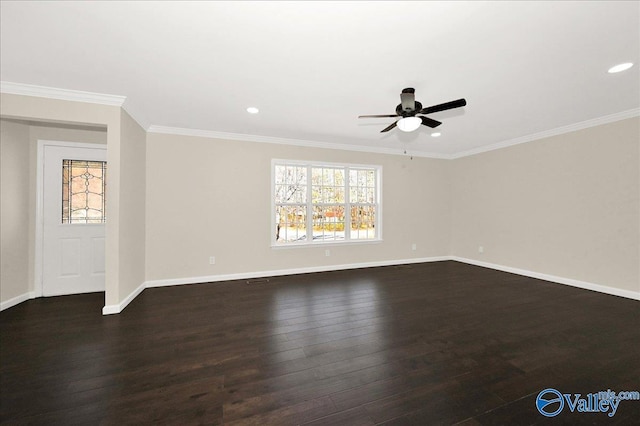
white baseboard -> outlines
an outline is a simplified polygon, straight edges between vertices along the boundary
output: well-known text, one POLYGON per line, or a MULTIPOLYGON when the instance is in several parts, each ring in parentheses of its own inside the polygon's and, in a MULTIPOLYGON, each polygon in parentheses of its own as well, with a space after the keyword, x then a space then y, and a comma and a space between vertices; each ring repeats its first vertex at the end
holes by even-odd
MULTIPOLYGON (((146 281, 127 296, 120 304, 103 306, 103 315, 118 314, 136 297, 146 288, 214 282, 253 279, 257 278, 343 270, 385 266, 444 261, 451 260, 487 268, 571 286, 636 300, 640 300, 640 293, 582 281, 536 272, 465 258, 454 256, 438 256, 434 257, 403 259, 337 265, 328 265, 300 268, 239 273, 189 277, 146 281)), ((24 300, 15 301, 15 304, 19 303, 24 300)), ((2 304, 9 303, 15 299, 2 304)))
POLYGON ((193 277, 146 281, 147 287, 159 287, 177 285, 238 280, 277 276, 333 271, 364 268, 419 263, 433 262, 449 260, 449 256, 438 256, 440 257, 417 258, 380 261, 337 265, 327 265, 312 267, 278 270, 272 270, 230 274, 193 277))
POLYGON ((449 256, 449 259, 460 262, 501 271, 529 277, 571 286, 603 293, 627 298, 636 300, 640 300, 640 292, 635 292, 583 281, 567 278, 536 272, 486 262, 454 256, 449 256))
POLYGON ((0 311, 10 308, 18 304, 30 299, 34 299, 35 297, 35 292, 29 292, 25 293, 0 303, 0 311))
POLYGON ((146 282, 144 282, 130 293, 123 301, 116 305, 106 305, 103 307, 102 314, 105 315, 118 314, 124 310, 126 306, 146 288, 146 282))

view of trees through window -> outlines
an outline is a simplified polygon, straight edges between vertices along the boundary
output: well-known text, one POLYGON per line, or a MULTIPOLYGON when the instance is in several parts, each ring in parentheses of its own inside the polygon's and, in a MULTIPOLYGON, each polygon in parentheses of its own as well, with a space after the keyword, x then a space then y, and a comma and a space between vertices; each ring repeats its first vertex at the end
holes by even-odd
POLYGON ((275 244, 320 242, 325 241, 370 240, 380 238, 377 231, 378 197, 379 180, 377 167, 332 165, 294 164, 275 163, 274 168, 275 244), (311 242, 307 236, 311 234, 311 242))

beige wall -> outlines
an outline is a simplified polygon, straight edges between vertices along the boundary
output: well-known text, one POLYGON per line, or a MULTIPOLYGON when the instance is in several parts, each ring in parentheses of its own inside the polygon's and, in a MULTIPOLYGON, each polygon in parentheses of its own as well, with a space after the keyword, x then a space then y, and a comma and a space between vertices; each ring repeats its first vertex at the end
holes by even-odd
POLYGON ((107 264, 106 305, 117 306, 145 280, 149 281, 308 268, 453 255, 474 260, 603 285, 627 291, 640 291, 640 182, 639 118, 630 119, 452 161, 302 147, 146 133, 119 107, 2 94, 1 105, 2 125, 2 269, 1 302, 33 290, 35 201, 35 156, 37 139, 108 143, 109 189, 106 260, 107 264), (330 246, 331 257, 324 257, 325 247, 278 249, 270 248, 270 167, 272 158, 382 165, 383 169, 383 243, 330 246), (216 256, 217 265, 208 265, 208 256, 216 256), (19 235, 10 231, 20 227, 28 231, 19 235), (27 125, 11 119, 30 120, 27 125), (486 252, 477 253, 481 244, 486 252))
POLYGON ((28 141, 29 129, 27 125, 4 120, 0 120, 0 238, 1 242, 0 251, 0 302, 5 302, 16 297, 24 295, 29 292, 29 271, 28 267, 29 243, 28 237, 29 221, 29 146, 28 141))
POLYGON ((146 178, 146 132, 123 110, 121 114, 120 180, 121 184, 120 195, 119 239, 120 243, 119 254, 119 297, 115 304, 120 302, 145 282, 145 230, 146 178))
POLYGON ((452 253, 457 256, 636 292, 640 291, 640 256, 639 252, 640 190, 639 161, 640 119, 633 118, 452 161, 452 253), (478 253, 478 246, 484 246, 485 253, 478 253))
POLYGON ((366 153, 149 133, 147 137, 147 280, 158 280, 327 266, 447 255, 449 246, 450 193, 447 161, 366 153), (383 169, 383 243, 331 246, 331 257, 325 257, 325 247, 274 249, 270 247, 271 229, 270 192, 271 161, 275 158, 381 165, 383 169), (209 256, 216 256, 216 265, 208 265, 209 256), (417 251, 411 251, 411 243, 417 243, 417 251))

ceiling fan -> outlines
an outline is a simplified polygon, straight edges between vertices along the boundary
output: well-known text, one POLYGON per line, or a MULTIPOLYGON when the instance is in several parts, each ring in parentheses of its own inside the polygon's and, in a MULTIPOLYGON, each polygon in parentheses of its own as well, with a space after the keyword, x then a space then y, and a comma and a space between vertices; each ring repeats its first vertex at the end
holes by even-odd
POLYGON ((418 114, 428 114, 465 106, 467 101, 464 98, 432 106, 423 108, 421 103, 415 100, 415 88, 404 88, 401 94, 401 102, 396 108, 396 114, 382 115, 361 115, 357 118, 390 118, 401 117, 380 132, 387 132, 397 126, 401 131, 410 132, 418 129, 421 124, 431 128, 435 128, 443 123, 424 116, 418 116, 418 114))

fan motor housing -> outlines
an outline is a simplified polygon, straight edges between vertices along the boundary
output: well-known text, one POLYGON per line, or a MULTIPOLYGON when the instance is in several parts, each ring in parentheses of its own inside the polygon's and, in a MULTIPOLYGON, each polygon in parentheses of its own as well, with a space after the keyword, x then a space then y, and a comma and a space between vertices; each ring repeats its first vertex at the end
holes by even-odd
POLYGON ((422 104, 420 102, 416 101, 415 102, 415 106, 413 110, 404 110, 402 106, 402 104, 398 104, 396 108, 396 114, 399 116, 405 117, 409 117, 413 116, 419 112, 422 108, 422 104))

